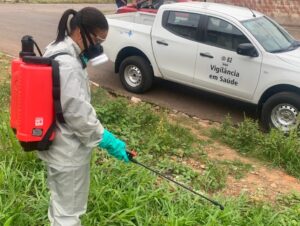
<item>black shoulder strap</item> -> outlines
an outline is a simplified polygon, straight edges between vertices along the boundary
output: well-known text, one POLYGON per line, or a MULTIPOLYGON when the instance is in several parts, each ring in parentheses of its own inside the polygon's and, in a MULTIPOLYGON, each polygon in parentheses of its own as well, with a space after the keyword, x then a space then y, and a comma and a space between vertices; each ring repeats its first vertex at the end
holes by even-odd
POLYGON ((42 140, 38 143, 37 149, 40 151, 47 150, 49 147, 51 143, 50 138, 55 128, 56 122, 56 118, 61 123, 65 123, 65 121, 63 115, 60 97, 61 96, 60 89, 60 78, 59 65, 57 61, 54 59, 58 56, 63 55, 69 55, 68 53, 62 52, 53 55, 47 58, 51 59, 52 73, 52 83, 53 85, 52 89, 52 93, 54 104, 55 118, 52 123, 50 127, 48 129, 42 140))
POLYGON ((65 123, 64 117, 63 116, 61 103, 60 96, 61 96, 60 81, 59 65, 58 62, 54 59, 58 56, 63 55, 68 55, 68 53, 60 52, 62 53, 58 53, 51 56, 48 58, 51 58, 52 72, 53 92, 52 90, 54 105, 55 115, 57 119, 60 123, 65 123))

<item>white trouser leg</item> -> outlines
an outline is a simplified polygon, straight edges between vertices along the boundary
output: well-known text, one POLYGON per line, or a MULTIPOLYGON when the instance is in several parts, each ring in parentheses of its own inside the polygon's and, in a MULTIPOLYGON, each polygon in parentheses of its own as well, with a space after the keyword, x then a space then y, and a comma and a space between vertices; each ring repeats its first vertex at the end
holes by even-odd
POLYGON ((88 195, 89 191, 90 177, 90 166, 88 163, 87 165, 76 167, 48 166, 48 184, 51 196, 50 195, 50 200, 48 212, 48 216, 51 224, 51 226, 79 226, 81 225, 79 217, 86 212, 88 195))

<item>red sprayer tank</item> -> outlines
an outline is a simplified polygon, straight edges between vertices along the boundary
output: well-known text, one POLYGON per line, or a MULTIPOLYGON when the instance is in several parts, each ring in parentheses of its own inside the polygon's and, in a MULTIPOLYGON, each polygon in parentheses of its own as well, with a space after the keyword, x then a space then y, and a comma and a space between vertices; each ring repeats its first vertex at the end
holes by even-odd
POLYGON ((17 97, 18 101, 17 120, 17 137, 20 142, 33 142, 40 141, 46 132, 53 122, 54 112, 52 93, 52 70, 51 66, 22 63, 20 66, 20 75, 18 83, 18 90, 17 97))
POLYGON ((53 96, 52 65, 52 59, 40 57, 36 57, 33 51, 33 46, 34 42, 31 36, 24 36, 22 39, 22 49, 19 59, 14 59, 11 64, 12 75, 11 80, 11 91, 10 124, 16 133, 16 136, 25 151, 38 150, 46 150, 49 146, 54 138, 54 133, 53 131, 55 123, 54 114, 55 116, 53 96))

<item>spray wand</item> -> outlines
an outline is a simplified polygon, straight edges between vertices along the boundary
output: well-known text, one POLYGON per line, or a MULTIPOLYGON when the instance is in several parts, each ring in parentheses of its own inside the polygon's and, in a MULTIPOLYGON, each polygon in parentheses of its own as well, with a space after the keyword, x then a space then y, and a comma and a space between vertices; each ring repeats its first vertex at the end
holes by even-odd
POLYGON ((224 210, 224 206, 219 203, 218 202, 207 197, 195 191, 180 183, 168 177, 153 169, 139 162, 135 159, 133 158, 137 156, 137 152, 133 151, 127 151, 127 154, 130 161, 147 169, 153 172, 161 177, 170 181, 191 192, 205 199, 213 204, 217 206, 222 210, 224 210))

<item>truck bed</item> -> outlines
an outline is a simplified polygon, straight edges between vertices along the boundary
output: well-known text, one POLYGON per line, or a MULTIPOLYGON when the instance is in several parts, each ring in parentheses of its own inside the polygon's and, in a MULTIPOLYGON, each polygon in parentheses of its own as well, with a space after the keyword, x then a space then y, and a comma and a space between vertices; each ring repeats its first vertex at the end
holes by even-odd
POLYGON ((116 58, 119 51, 126 47, 134 46, 137 49, 141 50, 145 54, 150 56, 151 61, 153 56, 152 50, 151 37, 152 26, 154 22, 156 15, 154 14, 142 12, 135 12, 131 13, 126 13, 120 14, 106 15, 109 25, 109 31, 106 40, 103 44, 104 50, 110 59, 114 62, 116 58))
POLYGON ((130 13, 116 14, 108 15, 107 18, 110 19, 120 21, 124 21, 137 24, 152 26, 155 18, 155 14, 139 12, 133 12, 135 13, 130 13))

